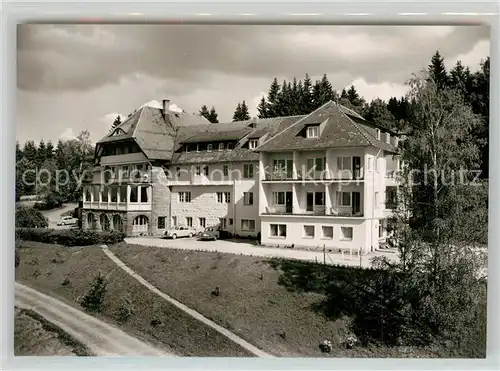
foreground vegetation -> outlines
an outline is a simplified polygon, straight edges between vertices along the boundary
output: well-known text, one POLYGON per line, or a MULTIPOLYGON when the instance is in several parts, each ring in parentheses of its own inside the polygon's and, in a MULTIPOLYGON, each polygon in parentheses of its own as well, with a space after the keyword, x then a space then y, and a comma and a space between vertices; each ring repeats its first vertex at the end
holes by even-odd
POLYGON ((76 355, 81 356, 88 356, 92 355, 89 349, 59 328, 46 320, 46 319, 31 310, 15 308, 14 327, 14 355, 19 356, 72 356, 76 355))
POLYGON ((78 308, 84 310, 83 304, 91 303, 92 314, 99 318, 117 326, 123 330, 170 353, 185 356, 251 356, 247 352, 218 333, 194 319, 149 291, 115 265, 97 246, 68 248, 60 245, 50 245, 33 242, 20 242, 21 265, 16 269, 16 280, 78 308), (89 293, 99 291, 92 288, 99 275, 107 281, 101 306, 96 307, 92 305, 95 301, 89 293), (130 311, 134 314, 130 316, 125 315, 130 311))

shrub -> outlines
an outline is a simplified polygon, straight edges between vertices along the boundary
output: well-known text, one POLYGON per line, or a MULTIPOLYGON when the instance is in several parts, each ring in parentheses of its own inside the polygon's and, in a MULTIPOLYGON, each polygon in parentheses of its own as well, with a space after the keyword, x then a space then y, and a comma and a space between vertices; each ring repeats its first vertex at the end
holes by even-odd
POLYGON ((118 321, 124 323, 128 321, 131 316, 135 313, 135 310, 131 299, 129 295, 126 295, 123 299, 118 308, 118 321))
POLYGON ((36 228, 16 228, 16 238, 21 240, 63 245, 68 246, 85 246, 99 244, 113 244, 124 241, 125 234, 121 232, 117 232, 113 231, 109 232, 104 231, 102 232, 88 230, 72 229, 63 229, 59 230, 36 228))
POLYGON ((93 280, 91 286, 89 290, 83 297, 81 301, 81 306, 89 311, 94 312, 100 312, 103 306, 105 294, 106 292, 107 282, 106 278, 99 273, 93 280))
POLYGON ((48 227, 48 219, 39 211, 33 208, 29 208, 21 207, 16 210, 16 216, 15 214, 16 222, 16 228, 44 228, 48 227))

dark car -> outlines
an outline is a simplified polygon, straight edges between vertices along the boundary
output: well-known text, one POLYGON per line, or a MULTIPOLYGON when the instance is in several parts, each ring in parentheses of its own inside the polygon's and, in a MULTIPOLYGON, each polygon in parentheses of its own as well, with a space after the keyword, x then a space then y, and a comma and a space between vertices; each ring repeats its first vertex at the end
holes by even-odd
POLYGON ((206 227, 204 231, 199 234, 199 239, 202 240, 212 240, 216 241, 219 237, 220 239, 220 232, 217 227, 206 227))

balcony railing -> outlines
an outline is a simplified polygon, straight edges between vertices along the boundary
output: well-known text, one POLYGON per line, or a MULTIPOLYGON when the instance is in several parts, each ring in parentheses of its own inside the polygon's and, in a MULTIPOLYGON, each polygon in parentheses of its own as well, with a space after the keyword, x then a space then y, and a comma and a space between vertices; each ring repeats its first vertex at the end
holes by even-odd
POLYGON ((298 171, 296 177, 294 177, 292 171, 277 171, 265 174, 265 180, 268 181, 304 180, 363 180, 363 173, 361 170, 349 171, 340 171, 336 172, 323 170, 325 171, 314 171, 304 172, 298 171))
POLYGON ((273 171, 275 172, 267 173, 265 175, 265 180, 274 181, 290 180, 294 179, 293 177, 293 173, 290 171, 273 171))
POLYGON ((305 209, 300 209, 293 211, 291 207, 273 206, 275 207, 266 207, 264 214, 267 215, 286 215, 309 216, 321 216, 344 217, 363 217, 363 212, 354 212, 351 206, 344 206, 328 208, 319 206, 316 206, 313 211, 309 211, 305 209))

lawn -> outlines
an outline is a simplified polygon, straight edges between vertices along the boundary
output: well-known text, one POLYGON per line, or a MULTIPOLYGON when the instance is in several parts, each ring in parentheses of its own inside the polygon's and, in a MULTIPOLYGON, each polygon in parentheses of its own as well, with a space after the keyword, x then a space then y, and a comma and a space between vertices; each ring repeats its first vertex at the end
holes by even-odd
POLYGON ((20 250, 21 264, 16 270, 16 280, 61 300, 80 309, 79 300, 88 290, 94 277, 99 273, 106 275, 108 283, 103 308, 97 316, 133 335, 168 352, 184 356, 250 356, 247 351, 232 342, 214 330, 194 319, 148 290, 120 269, 96 246, 77 248, 31 242, 22 242, 20 250), (134 313, 126 323, 117 322, 119 309, 128 297, 132 303, 134 313))
POLYGON ((30 310, 15 308, 14 335, 14 354, 17 356, 73 356, 77 355, 82 356, 92 355, 92 353, 84 346, 56 326, 47 321, 36 313, 30 310))
MULTIPOLYGON (((348 318, 342 316, 332 319, 320 308, 326 298, 316 286, 321 280, 314 276, 315 269, 310 269, 315 265, 301 262, 280 263, 277 259, 269 261, 262 258, 218 253, 174 250, 133 245, 123 243, 111 247, 111 251, 129 266, 162 291, 230 330, 261 349, 278 356, 307 356, 320 357, 326 354, 319 352, 319 343, 326 339, 333 341, 333 357, 436 357, 436 353, 428 349, 401 347, 369 346, 346 349, 343 342, 348 334, 348 318), (218 296, 212 294, 217 288, 221 291, 218 296)), ((351 268, 336 268, 341 275, 360 274, 358 270, 351 268)))

